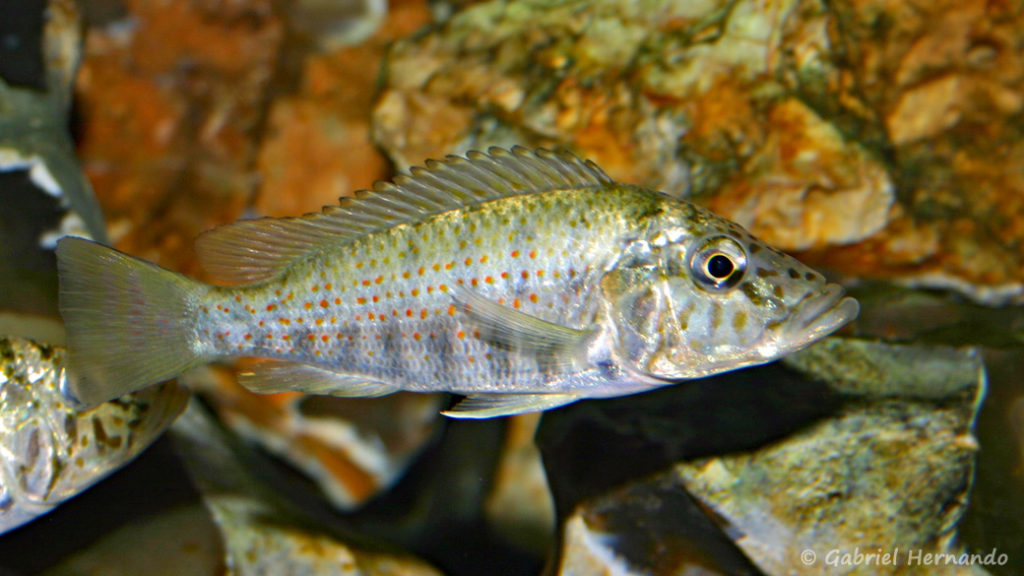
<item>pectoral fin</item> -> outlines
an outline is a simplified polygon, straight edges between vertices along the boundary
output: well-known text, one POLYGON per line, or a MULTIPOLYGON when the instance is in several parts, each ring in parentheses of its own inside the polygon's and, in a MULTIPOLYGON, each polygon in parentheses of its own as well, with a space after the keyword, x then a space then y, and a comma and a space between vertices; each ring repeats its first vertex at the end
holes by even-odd
POLYGON ((550 354, 562 351, 574 352, 582 349, 594 333, 594 330, 581 330, 552 323, 490 300, 464 287, 458 287, 454 292, 454 297, 470 320, 479 329, 481 338, 514 350, 526 352, 540 352, 550 354))
POLYGON ((239 374, 239 383, 255 393, 271 393, 291 391, 297 391, 315 394, 327 394, 340 397, 379 397, 399 391, 399 387, 391 383, 361 375, 338 372, 312 365, 282 361, 268 361, 259 363, 252 371, 239 374))
POLYGON ((559 407, 579 400, 583 397, 573 394, 476 394, 466 398, 449 410, 442 412, 445 416, 461 419, 482 419, 541 411, 559 407))

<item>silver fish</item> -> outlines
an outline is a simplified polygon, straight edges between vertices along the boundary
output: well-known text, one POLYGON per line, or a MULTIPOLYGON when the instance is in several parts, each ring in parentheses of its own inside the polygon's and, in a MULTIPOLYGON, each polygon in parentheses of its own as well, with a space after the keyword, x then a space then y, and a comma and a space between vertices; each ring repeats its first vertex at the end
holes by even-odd
POLYGON ((292 390, 348 396, 379 396, 402 390, 421 392, 448 391, 469 396, 447 415, 480 418, 544 410, 586 398, 620 396, 779 358, 837 329, 856 315, 859 305, 813 270, 757 240, 739 226, 694 205, 645 188, 615 183, 594 164, 567 153, 517 148, 446 157, 317 213, 294 218, 248 220, 207 232, 196 241, 200 260, 213 275, 236 286, 206 285, 89 241, 66 237, 58 245, 61 301, 77 381, 72 389, 85 403, 97 402, 165 380, 189 368, 221 358, 248 356, 273 359, 242 378, 246 388, 261 392, 292 390))
POLYGON ((67 403, 60 390, 65 383, 64 350, 17 338, 0 337, 0 535, 50 511, 131 460, 161 434, 185 408, 188 395, 186 390, 174 384, 167 384, 145 390, 84 412, 79 411, 67 403))

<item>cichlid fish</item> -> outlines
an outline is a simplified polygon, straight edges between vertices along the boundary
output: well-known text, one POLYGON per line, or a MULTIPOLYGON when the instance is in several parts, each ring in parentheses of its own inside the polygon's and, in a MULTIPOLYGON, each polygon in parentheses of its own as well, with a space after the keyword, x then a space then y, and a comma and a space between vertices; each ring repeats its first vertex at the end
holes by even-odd
POLYGON ((209 286, 87 240, 65 237, 58 246, 62 314, 66 322, 77 397, 87 403, 99 402, 170 378, 194 366, 223 358, 246 356, 273 359, 240 377, 243 385, 256 392, 301 391, 342 396, 380 396, 398 391, 451 392, 469 396, 446 414, 457 417, 480 418, 544 410, 586 398, 619 396, 777 359, 839 328, 857 314, 859 304, 811 269, 760 242, 740 227, 695 205, 648 189, 614 182, 595 165, 564 152, 517 148, 446 157, 315 213, 299 217, 242 221, 207 232, 196 241, 200 261, 209 272, 234 286, 209 286))
POLYGON ((129 462, 162 434, 185 408, 189 396, 186 390, 172 383, 148 389, 86 411, 80 411, 69 405, 60 390, 66 385, 65 350, 14 337, 0 337, 0 534, 14 529, 52 510, 129 462))

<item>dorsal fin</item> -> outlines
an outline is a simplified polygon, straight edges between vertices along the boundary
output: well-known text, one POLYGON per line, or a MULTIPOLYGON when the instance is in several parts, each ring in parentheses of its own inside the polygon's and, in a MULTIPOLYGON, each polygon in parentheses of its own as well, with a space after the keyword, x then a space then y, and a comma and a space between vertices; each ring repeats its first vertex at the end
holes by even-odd
POLYGON ((196 242, 197 253, 204 268, 219 280, 232 283, 244 283, 268 280, 277 276, 290 264, 321 250, 324 246, 349 242, 363 235, 470 205, 510 196, 563 189, 602 186, 612 183, 611 179, 591 161, 580 159, 568 151, 532 150, 517 145, 510 150, 493 147, 486 152, 470 151, 464 157, 449 155, 443 160, 428 160, 423 167, 412 167, 410 174, 397 176, 393 183, 377 182, 372 191, 359 191, 352 197, 341 198, 340 205, 325 207, 321 212, 295 217, 246 220, 213 229, 201 235, 196 242))

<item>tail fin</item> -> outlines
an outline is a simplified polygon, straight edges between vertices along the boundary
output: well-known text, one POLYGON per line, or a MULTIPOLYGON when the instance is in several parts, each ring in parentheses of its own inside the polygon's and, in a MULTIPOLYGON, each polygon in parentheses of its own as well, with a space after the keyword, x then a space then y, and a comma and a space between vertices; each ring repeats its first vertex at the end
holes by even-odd
POLYGON ((203 363, 193 331, 192 302, 204 291, 203 284, 100 244, 79 238, 65 237, 59 241, 56 249, 60 282, 60 308, 66 326, 70 365, 69 390, 79 401, 91 406, 172 378, 190 368, 203 363))

